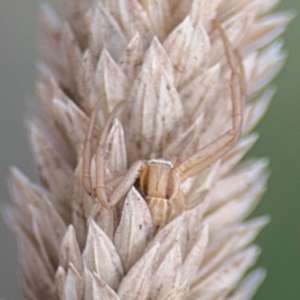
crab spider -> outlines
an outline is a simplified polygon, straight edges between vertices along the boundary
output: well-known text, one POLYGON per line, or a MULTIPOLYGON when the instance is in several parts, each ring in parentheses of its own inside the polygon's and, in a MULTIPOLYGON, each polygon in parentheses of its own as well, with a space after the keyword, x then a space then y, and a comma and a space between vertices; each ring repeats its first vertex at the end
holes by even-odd
POLYGON ((109 131, 115 118, 123 103, 118 104, 109 117, 102 131, 101 136, 98 142, 96 154, 96 188, 92 187, 91 171, 92 149, 92 136, 96 120, 97 111, 99 107, 100 103, 98 103, 92 113, 89 126, 88 132, 85 140, 83 154, 83 175, 82 180, 84 188, 90 196, 98 198, 104 208, 110 209, 116 205, 127 193, 132 186, 138 181, 141 194, 143 195, 148 205, 153 220, 153 224, 158 227, 167 223, 171 216, 171 211, 180 212, 186 208, 180 186, 186 179, 199 173, 212 164, 224 156, 236 143, 241 133, 244 103, 246 95, 244 74, 241 59, 238 54, 234 52, 225 33, 219 24, 215 20, 214 25, 219 32, 224 46, 227 63, 231 70, 230 86, 232 106, 232 128, 198 151, 184 161, 179 161, 176 157, 170 161, 162 159, 152 159, 147 161, 141 160, 136 161, 129 169, 124 176, 119 177, 108 184, 105 181, 105 162, 106 142, 109 131), (108 197, 107 190, 113 190, 108 197))

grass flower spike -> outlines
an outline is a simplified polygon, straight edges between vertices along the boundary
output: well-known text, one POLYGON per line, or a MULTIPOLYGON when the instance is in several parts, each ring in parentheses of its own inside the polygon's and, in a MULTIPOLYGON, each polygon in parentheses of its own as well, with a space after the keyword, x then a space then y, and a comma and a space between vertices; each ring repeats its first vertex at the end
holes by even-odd
POLYGON ((293 16, 289 13, 270 13, 278 1, 240 0, 161 0, 60 0, 61 18, 47 5, 42 6, 42 25, 41 60, 38 67, 39 75, 36 92, 39 111, 28 121, 28 133, 37 168, 38 183, 34 183, 17 169, 12 168, 10 186, 15 205, 6 211, 6 220, 19 238, 19 279, 24 300, 54 300, 118 300, 177 300, 181 299, 230 300, 250 299, 264 278, 264 269, 247 272, 256 262, 260 249, 252 243, 259 232, 269 221, 268 217, 246 220, 259 201, 266 188, 268 160, 254 159, 239 163, 258 138, 252 131, 266 111, 274 93, 274 87, 268 86, 283 64, 285 57, 279 37, 293 16))

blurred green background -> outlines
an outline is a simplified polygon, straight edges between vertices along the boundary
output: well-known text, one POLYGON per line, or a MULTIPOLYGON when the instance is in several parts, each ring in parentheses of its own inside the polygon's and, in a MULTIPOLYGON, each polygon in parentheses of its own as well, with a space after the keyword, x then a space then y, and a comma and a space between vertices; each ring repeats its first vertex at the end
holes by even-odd
MULTIPOLYGON (((300 57, 300 16, 293 21, 284 37, 289 55, 287 63, 275 81, 278 91, 270 110, 257 129, 261 138, 251 153, 252 156, 268 156, 271 161, 271 174, 268 190, 254 215, 268 214, 272 216, 272 222, 259 237, 257 241, 263 250, 258 265, 265 267, 268 271, 268 276, 262 287, 256 295, 255 300, 283 299, 296 300, 300 299, 300 57)), ((9 203, 10 199, 7 190, 6 181, 10 164, 16 165, 30 177, 34 178, 33 164, 28 145, 24 125, 24 120, 27 115, 28 107, 34 95, 35 70, 38 42, 38 18, 39 0, 0 0, 0 155, 0 181, 1 205, 9 203)), ((0 296, 8 300, 21 299, 18 287, 16 274, 17 248, 16 240, 4 223, 0 219, 0 296)), ((279 9, 294 9, 300 12, 300 0, 283 0, 279 9)))

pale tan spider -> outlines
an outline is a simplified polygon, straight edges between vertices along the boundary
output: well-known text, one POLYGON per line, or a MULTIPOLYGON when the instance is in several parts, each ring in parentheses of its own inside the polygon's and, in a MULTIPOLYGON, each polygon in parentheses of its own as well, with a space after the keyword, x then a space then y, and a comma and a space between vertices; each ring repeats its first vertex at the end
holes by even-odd
POLYGON ((123 104, 118 104, 109 117, 102 131, 98 144, 96 154, 96 188, 92 188, 91 170, 92 152, 92 136, 96 120, 96 116, 100 103, 97 104, 91 116, 88 133, 85 141, 83 155, 83 185, 87 193, 93 197, 97 197, 105 209, 110 209, 116 205, 127 193, 134 184, 138 183, 139 188, 147 203, 155 226, 162 226, 170 220, 172 209, 179 213, 186 208, 180 186, 186 179, 199 173, 212 164, 224 156, 235 144, 239 138, 241 131, 242 124, 244 103, 246 95, 244 74, 241 59, 233 50, 227 37, 220 25, 214 21, 215 28, 219 31, 224 46, 227 62, 231 70, 231 82, 230 86, 232 106, 232 128, 195 153, 190 157, 184 161, 180 161, 175 157, 171 162, 164 159, 138 160, 131 166, 125 175, 107 184, 105 181, 105 166, 106 140, 114 119, 123 104), (108 190, 113 190, 111 194, 108 197, 108 190))

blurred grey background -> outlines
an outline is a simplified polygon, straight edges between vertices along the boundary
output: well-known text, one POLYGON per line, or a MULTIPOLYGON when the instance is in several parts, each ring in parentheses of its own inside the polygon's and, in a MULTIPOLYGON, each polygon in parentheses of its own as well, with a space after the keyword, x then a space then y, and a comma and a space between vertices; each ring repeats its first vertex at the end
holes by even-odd
MULTIPOLYGON (((300 57, 300 16, 291 25, 284 37, 289 55, 287 63, 282 71, 275 81, 278 91, 269 112, 258 128, 260 135, 260 140, 250 155, 255 156, 268 156, 271 161, 271 174, 268 191, 254 215, 268 214, 272 216, 272 222, 259 237, 257 241, 263 250, 258 265, 265 267, 268 271, 267 279, 255 297, 254 300, 279 299, 286 299, 293 300, 300 299, 300 57)), ((0 177, 1 207, 11 202, 6 183, 10 165, 16 165, 31 178, 34 178, 33 165, 24 127, 24 121, 28 111, 28 106, 34 96, 35 68, 37 54, 39 5, 39 0, 0 0, 0 177)), ((21 299, 16 276, 17 262, 17 246, 15 237, 0 219, 0 296, 8 300, 21 299)), ((283 0, 280 9, 287 9, 293 8, 300 11, 300 0, 283 0)))

